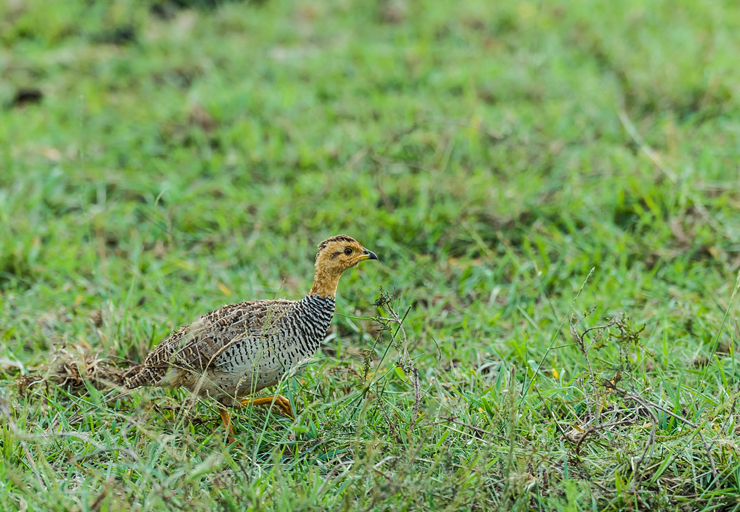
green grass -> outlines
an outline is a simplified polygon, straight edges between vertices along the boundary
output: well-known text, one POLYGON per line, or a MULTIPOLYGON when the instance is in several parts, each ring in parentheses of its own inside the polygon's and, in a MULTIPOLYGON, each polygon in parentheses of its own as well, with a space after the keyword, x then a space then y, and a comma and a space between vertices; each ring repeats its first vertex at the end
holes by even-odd
POLYGON ((740 448, 736 434, 740 372, 735 358, 739 299, 731 300, 740 263, 740 10, 734 1, 651 1, 593 2, 578 0, 446 3, 421 0, 210 2, 125 1, 29 0, 0 3, 0 510, 569 510, 734 510, 740 508, 740 448), (215 405, 205 401, 181 410, 187 392, 144 389, 114 403, 104 405, 98 392, 74 394, 51 384, 21 393, 14 381, 47 362, 54 347, 97 352, 116 361, 137 360, 174 328, 226 303, 259 298, 299 298, 309 289, 316 243, 339 232, 353 235, 382 259, 350 272, 340 281, 337 314, 324 348, 301 374, 280 386, 298 410, 295 422, 261 409, 236 411, 239 445, 226 446, 215 405), (381 331, 371 317, 389 312, 373 305, 384 288, 403 320, 408 342, 381 331), (593 308, 576 333, 624 314, 624 323, 587 334, 580 348, 569 324, 593 308), (414 368, 420 377, 420 416, 415 419, 414 368), (713 478, 707 447, 718 472, 713 478))

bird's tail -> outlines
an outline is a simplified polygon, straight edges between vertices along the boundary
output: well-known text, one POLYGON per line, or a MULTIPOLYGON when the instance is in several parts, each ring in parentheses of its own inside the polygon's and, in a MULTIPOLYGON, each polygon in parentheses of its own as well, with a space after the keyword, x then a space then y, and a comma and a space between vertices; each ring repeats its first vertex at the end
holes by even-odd
POLYGON ((136 385, 132 385, 135 378, 141 371, 144 365, 135 365, 130 367, 123 373, 121 377, 123 386, 128 388, 139 387, 136 385))
POLYGON ((145 366, 144 364, 131 367, 124 372, 122 376, 122 384, 124 388, 128 390, 136 388, 146 384, 148 375, 144 370, 145 366))

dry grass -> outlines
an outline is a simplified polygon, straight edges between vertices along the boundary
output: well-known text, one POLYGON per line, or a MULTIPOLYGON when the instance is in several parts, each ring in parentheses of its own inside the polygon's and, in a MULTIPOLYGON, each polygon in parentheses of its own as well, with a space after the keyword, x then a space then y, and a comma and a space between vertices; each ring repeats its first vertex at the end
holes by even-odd
POLYGON ((51 353, 49 361, 37 367, 30 368, 31 373, 20 375, 16 382, 20 394, 26 396, 35 387, 42 387, 57 386, 72 394, 86 394, 91 387, 97 390, 114 389, 122 386, 124 370, 109 359, 102 357, 99 352, 90 353, 90 349, 82 346, 60 347, 51 353))

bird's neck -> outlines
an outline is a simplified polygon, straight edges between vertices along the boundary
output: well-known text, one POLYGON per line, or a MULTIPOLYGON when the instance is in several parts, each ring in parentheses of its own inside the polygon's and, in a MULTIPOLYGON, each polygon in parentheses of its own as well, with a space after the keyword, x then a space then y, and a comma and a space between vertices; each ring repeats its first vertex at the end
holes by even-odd
POLYGON ((317 267, 315 270, 313 285, 308 295, 312 295, 334 299, 341 274, 330 272, 317 267))

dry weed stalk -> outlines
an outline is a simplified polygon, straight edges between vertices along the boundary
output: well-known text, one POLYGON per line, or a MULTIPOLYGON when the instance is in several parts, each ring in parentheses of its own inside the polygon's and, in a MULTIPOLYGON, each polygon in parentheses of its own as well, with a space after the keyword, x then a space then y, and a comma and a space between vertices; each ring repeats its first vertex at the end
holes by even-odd
POLYGON ((413 429, 418 419, 421 399, 421 391, 418 370, 408 351, 408 338, 403 323, 410 310, 409 307, 402 318, 393 307, 391 295, 386 292, 381 288, 381 293, 374 305, 384 311, 388 316, 377 315, 373 319, 382 326, 381 332, 388 331, 391 336, 391 344, 395 347, 398 352, 398 358, 396 365, 402 369, 410 379, 413 386, 415 401, 414 406, 413 417, 410 423, 410 429, 413 429))

